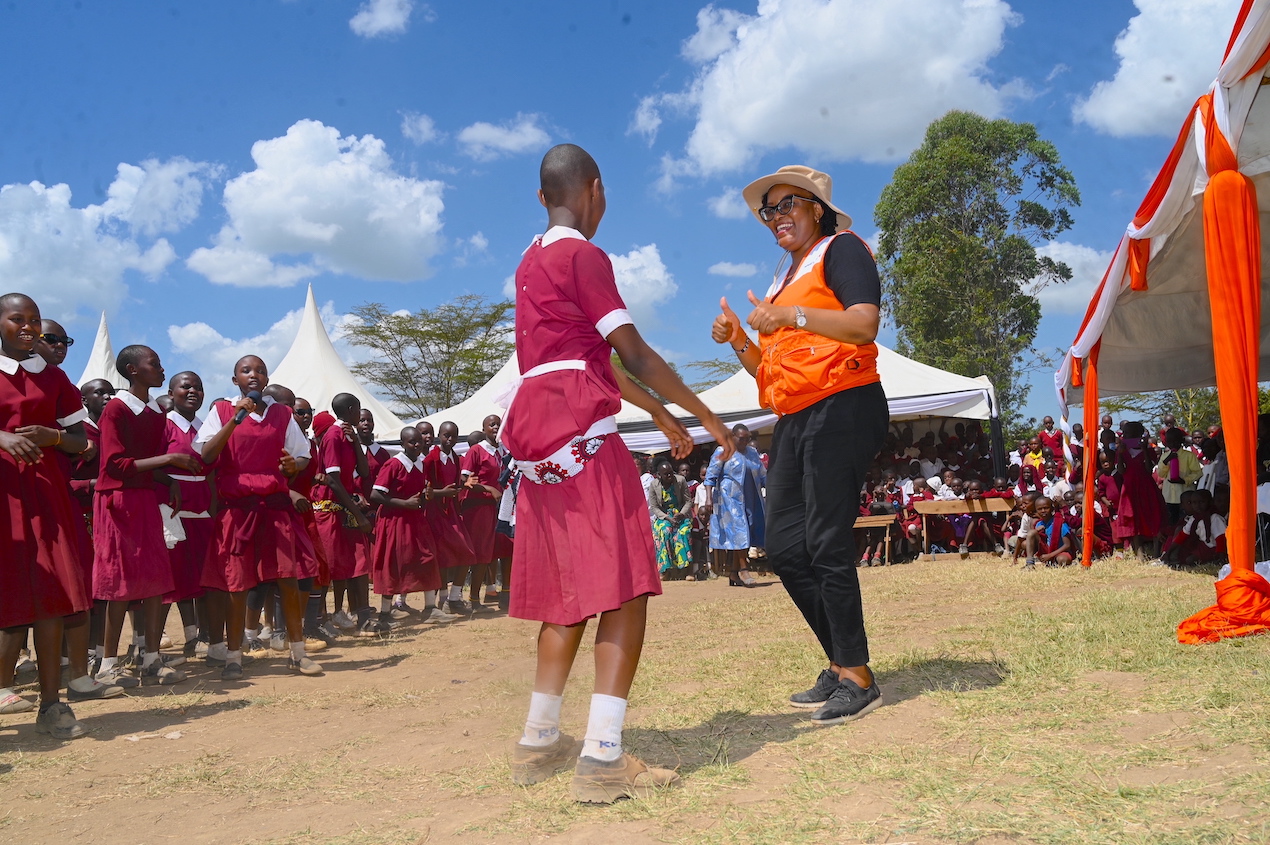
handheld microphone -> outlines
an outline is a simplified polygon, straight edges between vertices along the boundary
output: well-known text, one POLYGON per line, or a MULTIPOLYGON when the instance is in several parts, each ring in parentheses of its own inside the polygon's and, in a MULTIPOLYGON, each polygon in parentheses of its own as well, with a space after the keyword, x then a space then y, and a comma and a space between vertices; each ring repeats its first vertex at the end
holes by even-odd
MULTIPOLYGON (((235 415, 233 419, 235 424, 241 424, 249 412, 244 408, 240 408, 235 415)), ((258 405, 262 402, 262 394, 258 391, 252 390, 245 396, 258 405)))

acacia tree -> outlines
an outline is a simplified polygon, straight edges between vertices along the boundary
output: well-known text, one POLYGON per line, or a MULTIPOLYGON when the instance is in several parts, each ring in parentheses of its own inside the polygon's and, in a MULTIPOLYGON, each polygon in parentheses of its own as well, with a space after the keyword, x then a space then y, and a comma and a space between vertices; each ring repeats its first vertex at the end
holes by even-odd
POLYGON ((482 386, 505 364, 515 347, 510 323, 514 308, 511 301, 488 301, 480 295, 463 295, 448 303, 415 312, 392 312, 379 303, 368 303, 354 308, 352 313, 361 320, 349 328, 350 342, 374 351, 374 358, 351 368, 359 377, 380 387, 399 406, 420 417, 461 402, 482 386))
POLYGON ((1220 425, 1220 412, 1216 387, 1168 390, 1104 397, 1100 404, 1103 413, 1111 414, 1119 420, 1139 420, 1146 425, 1148 432, 1153 432, 1165 414, 1173 414, 1179 426, 1189 431, 1205 431, 1211 425, 1220 425))
POLYGON ((1035 292, 1045 285, 1069 281, 1072 271, 1065 264, 1037 254, 1036 246, 1057 236, 1073 224, 1068 208, 1081 203, 1072 174, 1062 166, 1055 145, 1039 137, 1035 126, 953 110, 929 125, 923 144, 895 172, 874 210, 880 231, 878 255, 886 314, 897 330, 897 350, 908 357, 967 376, 988 375, 996 390, 1002 421, 1008 427, 1016 418, 1029 390, 1024 378, 1030 363, 1041 310, 1035 292))

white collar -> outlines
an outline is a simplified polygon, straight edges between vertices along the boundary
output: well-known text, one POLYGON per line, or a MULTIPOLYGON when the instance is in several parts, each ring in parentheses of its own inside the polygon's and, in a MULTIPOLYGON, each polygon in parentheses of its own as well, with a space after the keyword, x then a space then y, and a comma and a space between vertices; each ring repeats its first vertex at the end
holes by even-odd
POLYGON ((486 440, 482 440, 476 445, 481 447, 492 457, 499 458, 502 450, 502 446, 493 446, 486 440))
POLYGON ((41 373, 47 365, 46 360, 34 353, 27 358, 19 361, 0 353, 0 370, 8 375, 15 375, 20 367, 30 373, 41 373))
MULTIPOLYGON (((262 396, 263 402, 265 407, 263 413, 260 409, 260 403, 256 403, 257 410, 249 415, 259 421, 263 421, 264 417, 268 410, 276 401, 273 397, 267 396, 262 396)), ((228 402, 232 408, 235 402, 244 397, 240 394, 239 396, 229 397, 224 397, 224 401, 228 402)))
POLYGON ((369 454, 377 454, 385 448, 375 440, 369 445, 363 447, 369 454))
POLYGON ((570 239, 587 240, 578 230, 568 227, 557 225, 550 228, 542 235, 537 239, 541 246, 545 248, 563 239, 570 239))
POLYGON ((201 427, 202 421, 197 415, 193 421, 188 420, 178 412, 175 409, 167 413, 167 419, 172 422, 183 432, 188 433, 192 428, 196 431, 201 427))
POLYGON ((149 408, 156 413, 162 414, 163 412, 154 399, 150 399, 144 402, 128 391, 118 391, 113 398, 122 402, 131 410, 134 415, 140 415, 145 408, 149 408))
POLYGON ((404 466, 408 472, 413 469, 422 471, 423 467, 423 456, 422 454, 413 462, 402 452, 392 456, 404 466))
POLYGON ((453 459, 452 454, 445 451, 438 446, 434 448, 436 448, 438 452, 440 460, 443 464, 447 464, 453 459))
POLYGON ((83 421, 86 426, 96 430, 99 429, 98 423, 94 421, 91 417, 86 416, 83 421))

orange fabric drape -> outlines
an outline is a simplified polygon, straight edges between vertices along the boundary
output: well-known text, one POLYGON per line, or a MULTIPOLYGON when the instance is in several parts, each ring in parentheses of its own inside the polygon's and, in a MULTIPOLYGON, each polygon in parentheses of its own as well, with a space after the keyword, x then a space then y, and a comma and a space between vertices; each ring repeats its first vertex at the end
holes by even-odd
POLYGON ((1199 644, 1216 642, 1221 639, 1270 632, 1270 582, 1254 572, 1235 570, 1226 578, 1216 583, 1217 604, 1199 612, 1180 623, 1177 632, 1178 641, 1183 644, 1199 644))
POLYGON ((1232 570, 1252 570, 1256 512, 1256 484, 1255 473, 1257 398, 1256 384, 1260 360, 1261 274, 1261 244, 1256 191, 1251 179, 1231 168, 1212 175, 1203 201, 1206 268, 1212 317, 1216 378, 1228 464, 1230 471, 1231 503, 1227 541, 1232 570))
POLYGON ((1132 291, 1144 291, 1148 288, 1146 275, 1150 254, 1151 239, 1129 239, 1128 268, 1132 291))
POLYGON ((1088 369, 1084 376, 1084 391, 1082 399, 1083 421, 1085 436, 1082 473, 1084 479, 1081 564, 1086 567, 1092 566, 1095 534, 1094 527, 1096 492, 1097 457, 1099 446, 1096 439, 1100 426, 1097 364, 1100 347, 1100 341, 1092 347, 1087 359, 1088 369))

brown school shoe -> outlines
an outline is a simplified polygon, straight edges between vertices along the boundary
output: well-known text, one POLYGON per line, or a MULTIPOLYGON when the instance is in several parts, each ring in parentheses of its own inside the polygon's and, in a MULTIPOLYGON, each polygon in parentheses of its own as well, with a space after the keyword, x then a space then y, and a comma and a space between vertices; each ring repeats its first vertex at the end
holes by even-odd
POLYGON ((524 786, 533 785, 544 781, 570 768, 576 759, 576 741, 567 735, 559 734, 555 742, 547 746, 539 747, 527 746, 517 742, 512 752, 512 779, 515 784, 524 786))
POLYGON ((629 753, 624 752, 618 760, 607 762, 584 756, 578 759, 572 783, 572 793, 575 800, 581 803, 609 804, 624 798, 645 798, 653 794, 656 790, 677 784, 680 777, 672 770, 650 767, 629 753))

